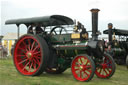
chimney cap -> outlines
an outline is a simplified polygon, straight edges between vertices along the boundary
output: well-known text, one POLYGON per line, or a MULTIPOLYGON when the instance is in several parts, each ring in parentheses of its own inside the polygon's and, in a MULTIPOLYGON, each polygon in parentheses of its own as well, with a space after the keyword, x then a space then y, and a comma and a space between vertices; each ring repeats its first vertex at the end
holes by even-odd
POLYGON ((108 23, 108 28, 112 29, 113 25, 112 23, 108 23))
POLYGON ((95 8, 90 10, 92 13, 96 13, 100 11, 99 9, 95 8))

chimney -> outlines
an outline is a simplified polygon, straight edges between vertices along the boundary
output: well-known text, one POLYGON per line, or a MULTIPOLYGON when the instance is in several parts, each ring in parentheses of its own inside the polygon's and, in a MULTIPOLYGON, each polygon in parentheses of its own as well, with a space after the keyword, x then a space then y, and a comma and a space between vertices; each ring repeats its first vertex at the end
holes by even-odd
POLYGON ((92 39, 94 40, 98 40, 98 12, 101 10, 97 9, 93 9, 89 10, 92 12, 92 39))
POLYGON ((109 42, 112 42, 112 29, 113 25, 114 24, 110 23, 108 25, 108 34, 109 42))

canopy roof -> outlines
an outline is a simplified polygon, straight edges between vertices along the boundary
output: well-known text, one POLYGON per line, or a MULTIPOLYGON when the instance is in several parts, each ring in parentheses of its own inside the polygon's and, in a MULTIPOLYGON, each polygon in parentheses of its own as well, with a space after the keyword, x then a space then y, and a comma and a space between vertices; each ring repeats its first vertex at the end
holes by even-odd
MULTIPOLYGON (((112 33, 116 32, 115 33, 115 35, 117 35, 128 36, 128 30, 116 29, 112 29, 112 33)), ((108 30, 104 30, 103 32, 104 34, 108 34, 108 30)))
POLYGON ((27 25, 27 26, 31 24, 41 24, 43 26, 49 26, 64 25, 70 25, 74 24, 73 20, 71 18, 61 15, 50 15, 52 16, 47 16, 37 17, 29 18, 15 19, 8 20, 4 23, 7 24, 14 24, 18 25, 23 24, 27 25))

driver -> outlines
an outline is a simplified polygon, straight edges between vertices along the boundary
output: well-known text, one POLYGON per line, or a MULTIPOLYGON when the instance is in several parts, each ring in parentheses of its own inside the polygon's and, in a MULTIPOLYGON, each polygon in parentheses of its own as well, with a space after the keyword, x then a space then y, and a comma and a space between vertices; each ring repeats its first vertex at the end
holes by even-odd
POLYGON ((28 29, 27 33, 30 34, 34 34, 34 30, 36 34, 38 34, 44 32, 44 30, 42 29, 40 24, 35 27, 34 23, 33 25, 32 23, 28 29), (35 28, 35 29, 32 28, 36 27, 35 28))
POLYGON ((30 34, 34 34, 33 31, 34 24, 31 24, 28 28, 27 33, 30 34))

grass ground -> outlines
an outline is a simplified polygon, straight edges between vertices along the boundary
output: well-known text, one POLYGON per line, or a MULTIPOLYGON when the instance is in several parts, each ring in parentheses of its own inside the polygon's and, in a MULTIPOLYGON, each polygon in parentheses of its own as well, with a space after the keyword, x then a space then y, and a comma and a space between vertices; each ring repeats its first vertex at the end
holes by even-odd
POLYGON ((1 60, 0 61, 0 85, 128 85, 128 71, 125 66, 117 66, 115 74, 111 77, 113 78, 107 79, 100 79, 95 76, 94 77, 91 81, 87 82, 82 82, 76 81, 73 77, 71 72, 70 69, 66 70, 63 74, 54 75, 48 74, 45 73, 39 76, 35 77, 28 76, 24 76, 18 73, 15 68, 13 64, 13 63, 12 59, 3 59, 1 60))

